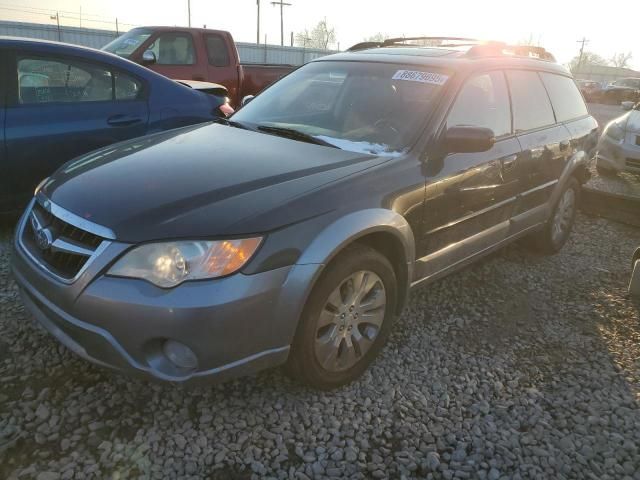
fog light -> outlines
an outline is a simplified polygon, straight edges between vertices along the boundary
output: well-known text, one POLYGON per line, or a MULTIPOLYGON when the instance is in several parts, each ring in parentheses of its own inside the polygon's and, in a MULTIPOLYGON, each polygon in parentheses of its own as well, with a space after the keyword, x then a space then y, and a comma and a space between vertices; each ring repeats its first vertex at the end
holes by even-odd
POLYGON ((196 368, 198 364, 195 353, 187 346, 179 342, 172 340, 166 340, 163 345, 163 351, 166 357, 176 366, 183 369, 189 369, 191 370, 196 368))

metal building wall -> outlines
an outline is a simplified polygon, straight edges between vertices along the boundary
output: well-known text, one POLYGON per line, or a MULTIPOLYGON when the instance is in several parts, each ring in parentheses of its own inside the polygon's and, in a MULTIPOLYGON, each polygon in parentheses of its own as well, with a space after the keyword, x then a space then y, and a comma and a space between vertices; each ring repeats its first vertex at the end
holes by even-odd
MULTIPOLYGON (((33 38, 65 42, 99 49, 117 37, 116 31, 100 30, 65 26, 61 26, 59 32, 56 25, 38 24, 32 23, 0 21, 0 35, 33 38)), ((334 52, 330 51, 292 47, 284 47, 277 45, 261 45, 239 42, 237 48, 242 63, 266 63, 300 65, 314 59, 334 52)))

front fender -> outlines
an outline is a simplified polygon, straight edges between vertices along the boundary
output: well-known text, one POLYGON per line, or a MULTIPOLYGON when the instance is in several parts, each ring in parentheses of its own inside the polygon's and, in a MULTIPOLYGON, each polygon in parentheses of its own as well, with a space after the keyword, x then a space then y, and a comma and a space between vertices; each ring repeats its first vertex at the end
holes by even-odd
MULTIPOLYGON (((283 286, 282 293, 277 306, 277 313, 280 318, 289 318, 293 320, 288 333, 290 344, 293 340, 298 322, 308 298, 316 282, 327 264, 341 251, 348 245, 369 234, 376 233, 387 233, 392 235, 402 244, 407 265, 407 279, 402 279, 408 286, 410 282, 415 258, 415 243, 413 231, 405 219, 395 211, 381 209, 371 209, 350 213, 336 220, 324 228, 309 245, 301 255, 291 269, 283 286)), ((407 299, 405 294, 403 300, 407 299)))

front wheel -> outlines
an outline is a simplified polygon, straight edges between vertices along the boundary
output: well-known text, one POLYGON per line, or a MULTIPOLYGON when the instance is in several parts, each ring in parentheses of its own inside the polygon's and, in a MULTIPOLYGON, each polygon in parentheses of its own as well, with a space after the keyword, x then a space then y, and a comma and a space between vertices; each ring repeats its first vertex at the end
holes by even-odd
POLYGON ((577 180, 572 177, 567 183, 554 207, 551 217, 545 225, 543 229, 535 233, 532 238, 534 247, 541 252, 548 254, 554 254, 561 250, 569 237, 573 226, 577 210, 580 194, 580 186, 577 180))
POLYGON ((306 305, 295 336, 287 366, 289 373, 295 378, 315 388, 327 390, 349 383, 361 375, 373 360, 386 341, 394 319, 397 299, 397 284, 394 271, 388 259, 372 248, 356 244, 347 248, 330 263, 315 286, 306 305))

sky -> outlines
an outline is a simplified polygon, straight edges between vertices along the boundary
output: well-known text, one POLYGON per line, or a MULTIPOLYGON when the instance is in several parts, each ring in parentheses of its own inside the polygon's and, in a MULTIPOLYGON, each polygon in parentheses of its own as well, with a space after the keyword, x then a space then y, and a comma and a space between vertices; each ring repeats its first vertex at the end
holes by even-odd
MULTIPOLYGON (((531 39, 553 53, 560 63, 568 63, 579 51, 581 38, 589 39, 584 50, 593 51, 608 59, 616 52, 632 52, 631 66, 640 70, 640 37, 636 25, 640 15, 640 0, 617 0, 614 8, 608 8, 606 3, 581 0, 537 0, 533 1, 475 0, 434 1, 418 0, 284 0, 292 5, 284 8, 285 44, 290 40, 290 33, 312 28, 317 22, 326 17, 329 25, 335 27, 340 48, 344 49, 376 33, 392 36, 457 36, 506 41, 515 43, 531 39)), ((84 27, 115 29, 115 17, 124 29, 135 25, 188 25, 187 0, 0 0, 0 19, 56 24, 49 14, 60 10, 61 23, 78 26, 81 8, 84 27)), ((238 41, 256 42, 256 0, 191 0, 192 26, 229 30, 238 41)), ((280 26, 279 7, 271 5, 271 0, 261 0, 261 42, 266 34, 268 43, 280 43, 280 26)))

